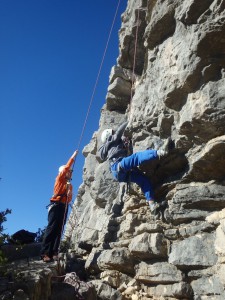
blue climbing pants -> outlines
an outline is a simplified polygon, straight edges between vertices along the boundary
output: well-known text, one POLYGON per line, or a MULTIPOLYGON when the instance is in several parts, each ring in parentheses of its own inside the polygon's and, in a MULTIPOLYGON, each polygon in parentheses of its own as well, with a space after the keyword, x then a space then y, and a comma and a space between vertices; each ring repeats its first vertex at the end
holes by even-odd
POLYGON ((146 162, 156 159, 158 157, 157 152, 156 150, 146 150, 144 151, 138 152, 133 154, 118 161, 111 165, 111 171, 115 179, 119 181, 120 182, 133 182, 139 185, 147 200, 153 200, 153 192, 151 184, 148 178, 137 169, 134 168, 138 167, 146 162))

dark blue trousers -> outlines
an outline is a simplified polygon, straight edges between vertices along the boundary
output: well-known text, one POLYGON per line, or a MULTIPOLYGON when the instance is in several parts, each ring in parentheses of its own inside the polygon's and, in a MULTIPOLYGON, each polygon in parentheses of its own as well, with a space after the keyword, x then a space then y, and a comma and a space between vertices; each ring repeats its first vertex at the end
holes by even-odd
POLYGON ((47 254, 51 259, 53 255, 57 255, 61 237, 62 232, 66 219, 68 210, 68 206, 63 203, 54 203, 54 204, 50 209, 48 215, 48 223, 44 236, 42 244, 41 253, 42 256, 47 254))
POLYGON ((134 168, 138 167, 146 162, 156 159, 158 157, 157 152, 156 150, 146 150, 144 151, 138 152, 133 154, 118 161, 111 165, 111 171, 115 179, 116 179, 120 182, 126 182, 130 181, 135 183, 139 185, 141 188, 147 200, 153 200, 153 191, 152 186, 148 178, 137 169, 134 168))

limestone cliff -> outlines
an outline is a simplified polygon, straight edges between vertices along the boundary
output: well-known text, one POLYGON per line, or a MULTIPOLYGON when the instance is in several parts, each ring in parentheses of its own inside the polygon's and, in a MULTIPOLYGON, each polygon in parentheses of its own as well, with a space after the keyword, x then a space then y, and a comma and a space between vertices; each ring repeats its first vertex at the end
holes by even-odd
POLYGON ((83 171, 83 183, 80 187, 67 227, 66 235, 71 239, 71 248, 70 255, 78 254, 86 259, 85 267, 98 291, 98 299, 225 299, 225 121, 225 0, 128 0, 127 8, 122 17, 122 26, 119 33, 120 52, 116 66, 112 67, 105 104, 102 108, 98 131, 94 133, 91 141, 84 149, 85 163, 83 171), (146 149, 160 147, 167 138, 171 136, 174 146, 167 157, 150 163, 141 168, 153 183, 156 201, 168 200, 168 209, 156 220, 151 215, 145 200, 138 187, 133 184, 129 195, 124 184, 118 184, 112 177, 109 171, 108 162, 101 162, 96 154, 101 144, 100 137, 103 130, 108 127, 116 129, 127 118, 129 122, 126 135, 132 138, 134 152, 146 149), (136 32, 137 34, 137 46, 135 51, 136 32))

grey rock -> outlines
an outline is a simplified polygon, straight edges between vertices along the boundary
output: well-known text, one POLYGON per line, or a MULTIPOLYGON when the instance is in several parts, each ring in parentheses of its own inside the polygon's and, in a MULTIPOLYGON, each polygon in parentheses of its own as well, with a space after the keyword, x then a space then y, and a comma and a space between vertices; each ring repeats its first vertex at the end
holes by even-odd
POLYGON ((177 1, 174 1, 169 0, 165 1, 157 1, 156 4, 153 1, 150 5, 150 9, 149 9, 151 16, 150 22, 149 23, 146 28, 145 35, 148 45, 149 48, 152 49, 160 43, 164 41, 167 37, 173 34, 176 26, 175 21, 174 15, 175 13, 175 9, 177 1))
POLYGON ((174 193, 171 201, 169 201, 169 210, 174 223, 180 222, 178 223, 194 220, 203 220, 209 215, 210 211, 214 210, 218 210, 224 207, 225 201, 224 194, 223 194, 225 190, 223 185, 218 185, 212 182, 206 183, 197 182, 190 184, 178 184, 174 193))
POLYGON ((146 7, 147 5, 145 1, 138 0, 140 1, 136 1, 135 6, 133 1, 128 1, 128 6, 125 12, 122 17, 123 21, 120 32, 120 51, 119 56, 117 60, 118 64, 124 68, 128 69, 133 70, 134 58, 135 60, 134 73, 140 75, 142 72, 144 65, 144 58, 145 54, 144 43, 144 33, 146 25, 146 7), (138 29, 138 43, 135 42, 135 37, 138 29), (135 52, 136 47, 136 57, 134 56, 135 52))
POLYGON ((183 1, 179 7, 177 7, 176 12, 176 18, 182 22, 187 25, 196 24, 199 18, 210 6, 210 4, 214 1, 212 0, 201 0, 197 2, 193 0, 188 1, 183 1))
POLYGON ((122 273, 115 270, 108 270, 106 271, 105 271, 100 274, 100 278, 106 283, 108 283, 111 287, 115 288, 119 288, 121 285, 126 284, 126 285, 130 283, 132 279, 133 278, 127 275, 122 273))
POLYGON ((97 260, 98 265, 101 270, 107 270, 105 269, 113 270, 117 270, 123 273, 128 274, 132 274, 134 271, 134 267, 130 253, 128 249, 124 248, 116 248, 118 249, 107 250, 103 251, 100 255, 97 260))
POLYGON ((193 151, 193 155, 189 158, 190 164, 190 171, 188 175, 187 174, 187 179, 191 177, 196 181, 206 181, 214 179, 219 181, 223 179, 225 174, 224 175, 224 170, 222 166, 223 164, 223 154, 225 145, 224 140, 225 142, 225 137, 224 135, 217 138, 211 140, 206 144, 204 148, 197 152, 193 151), (207 176, 210 172, 211 176, 207 176), (203 180, 203 174, 205 175, 203 180), (204 164, 204 169, 203 167, 204 164))
POLYGON ((138 227, 136 227, 135 232, 135 234, 139 235, 140 234, 145 233, 143 232, 151 233, 155 233, 162 232, 163 230, 162 226, 159 224, 154 224, 156 223, 152 224, 145 223, 143 224, 142 224, 138 227))
POLYGON ((173 297, 176 299, 192 299, 193 295, 193 292, 191 287, 188 283, 184 282, 179 282, 181 283, 177 283, 170 285, 157 285, 157 287, 154 287, 149 289, 149 293, 155 296, 156 297, 173 297))
POLYGON ((178 131, 180 135, 185 135, 194 142, 200 141, 203 143, 208 141, 216 137, 220 136, 224 134, 223 127, 224 122, 225 96, 225 90, 224 86, 225 80, 221 79, 216 82, 217 83, 211 81, 207 84, 201 89, 194 93, 190 93, 185 104, 180 112, 179 131, 178 131))
POLYGON ((135 279, 138 281, 145 283, 165 284, 178 282, 182 281, 183 277, 183 275, 180 270, 177 269, 176 266, 166 262, 156 263, 152 264, 141 262, 140 264, 136 265, 136 272, 135 279))
POLYGON ((98 166, 96 169, 95 173, 95 177, 96 179, 94 185, 92 185, 90 192, 93 199, 95 199, 96 204, 100 207, 103 208, 105 207, 106 203, 112 199, 115 199, 119 191, 119 186, 118 182, 113 179, 112 175, 109 170, 109 165, 108 161, 106 161, 98 166), (107 187, 111 187, 110 189, 107 187))
POLYGON ((109 285, 105 283, 104 283, 100 280, 92 280, 91 282, 95 287, 97 293, 98 299, 106 300, 110 299, 115 300, 122 300, 122 296, 120 292, 115 289, 114 289, 109 285))
POLYGON ((87 269, 90 274, 97 274, 101 272, 99 267, 98 264, 98 258, 102 252, 104 250, 97 248, 93 248, 87 259, 85 264, 85 268, 87 269))
POLYGON ((110 84, 113 83, 116 78, 121 78, 127 81, 132 82, 134 80, 136 80, 136 76, 134 76, 133 72, 131 70, 124 68, 121 67, 117 65, 112 67, 109 79, 109 82, 110 84))
POLYGON ((143 233, 133 238, 128 248, 130 251, 132 256, 137 257, 143 259, 150 259, 156 257, 166 257, 167 255, 167 244, 165 239, 164 238, 163 234, 159 233, 150 233, 152 234, 147 233, 143 233))
POLYGON ((131 93, 131 83, 123 79, 118 77, 114 81, 108 88, 108 92, 106 96, 107 105, 107 109, 110 110, 125 110, 127 107, 130 101, 131 93))
POLYGON ((220 300, 224 299, 225 296, 224 287, 216 276, 211 276, 213 277, 204 277, 194 281, 191 284, 192 288, 194 292, 194 299, 211 299, 220 300))
POLYGON ((169 263, 173 264, 180 268, 185 269, 198 268, 199 266, 206 267, 214 265, 217 261, 217 255, 215 254, 215 250, 213 246, 214 245, 215 237, 213 234, 209 234, 205 233, 205 234, 193 236, 184 240, 179 242, 173 243, 171 251, 169 255, 169 263))

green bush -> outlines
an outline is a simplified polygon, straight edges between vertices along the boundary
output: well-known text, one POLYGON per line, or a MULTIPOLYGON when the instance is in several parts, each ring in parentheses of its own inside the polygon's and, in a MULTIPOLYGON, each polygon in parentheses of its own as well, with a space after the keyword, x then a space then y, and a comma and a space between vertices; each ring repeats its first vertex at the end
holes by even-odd
POLYGON ((1 246, 8 240, 9 236, 9 235, 4 233, 4 229, 3 224, 7 219, 6 216, 7 214, 11 214, 11 210, 10 209, 6 209, 5 211, 0 212, 0 265, 2 265, 5 261, 6 263, 6 260, 1 250, 1 246))

